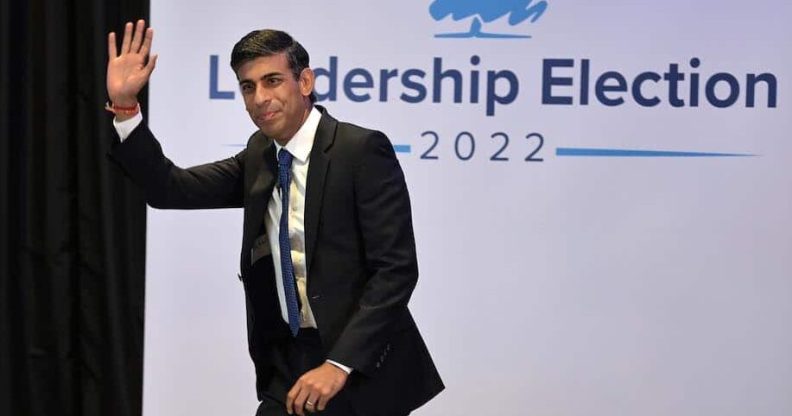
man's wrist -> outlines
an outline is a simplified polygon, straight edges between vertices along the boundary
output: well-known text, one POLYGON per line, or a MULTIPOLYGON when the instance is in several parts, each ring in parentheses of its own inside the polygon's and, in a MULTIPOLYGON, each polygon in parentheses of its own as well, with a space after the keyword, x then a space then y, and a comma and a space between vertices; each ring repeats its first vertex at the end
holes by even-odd
POLYGON ((113 113, 117 122, 123 122, 132 118, 140 113, 140 104, 136 101, 132 104, 124 104, 114 101, 112 102, 106 102, 105 109, 109 112, 113 113))
POLYGON ((129 108, 133 108, 138 106, 138 101, 136 95, 131 97, 115 97, 115 99, 111 98, 111 103, 115 106, 129 108))

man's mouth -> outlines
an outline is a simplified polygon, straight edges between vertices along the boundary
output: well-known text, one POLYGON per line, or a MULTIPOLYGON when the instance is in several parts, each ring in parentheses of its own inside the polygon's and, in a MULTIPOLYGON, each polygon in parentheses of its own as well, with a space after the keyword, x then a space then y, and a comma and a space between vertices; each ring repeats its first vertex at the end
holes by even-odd
POLYGON ((263 112, 258 114, 256 118, 257 118, 258 121, 263 122, 271 121, 279 112, 280 111, 266 111, 268 112, 263 112))

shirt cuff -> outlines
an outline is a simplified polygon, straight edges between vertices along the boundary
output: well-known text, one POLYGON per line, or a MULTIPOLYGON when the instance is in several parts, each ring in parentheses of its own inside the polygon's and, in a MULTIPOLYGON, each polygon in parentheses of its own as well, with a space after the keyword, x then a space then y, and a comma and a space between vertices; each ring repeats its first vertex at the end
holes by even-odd
POLYGON ((113 124, 120 139, 123 142, 132 132, 143 120, 142 114, 138 113, 131 118, 121 122, 117 122, 115 118, 113 120, 113 124))
POLYGON ((326 361, 331 364, 339 368, 344 371, 348 374, 352 374, 351 373, 353 369, 344 365, 339 363, 332 360, 327 359, 326 361))

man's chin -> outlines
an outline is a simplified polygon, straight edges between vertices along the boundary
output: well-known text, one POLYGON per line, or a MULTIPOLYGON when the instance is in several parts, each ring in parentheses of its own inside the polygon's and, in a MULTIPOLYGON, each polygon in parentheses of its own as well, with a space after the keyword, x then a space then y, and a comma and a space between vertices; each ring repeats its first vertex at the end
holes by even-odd
POLYGON ((273 138, 273 135, 277 134, 277 129, 273 126, 271 122, 264 123, 262 122, 258 122, 256 123, 255 123, 259 129, 260 132, 269 138, 273 138))

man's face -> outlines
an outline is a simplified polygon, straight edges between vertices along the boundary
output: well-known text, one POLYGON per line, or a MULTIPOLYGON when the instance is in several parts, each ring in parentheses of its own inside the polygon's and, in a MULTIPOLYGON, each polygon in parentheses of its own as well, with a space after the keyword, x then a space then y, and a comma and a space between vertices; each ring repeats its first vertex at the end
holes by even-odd
POLYGON ((309 96, 314 86, 314 75, 310 69, 304 69, 297 80, 288 65, 288 59, 284 53, 253 59, 243 64, 236 72, 246 109, 252 120, 266 136, 284 144, 295 134, 309 114, 311 107, 309 96))

